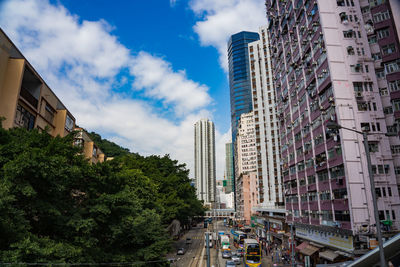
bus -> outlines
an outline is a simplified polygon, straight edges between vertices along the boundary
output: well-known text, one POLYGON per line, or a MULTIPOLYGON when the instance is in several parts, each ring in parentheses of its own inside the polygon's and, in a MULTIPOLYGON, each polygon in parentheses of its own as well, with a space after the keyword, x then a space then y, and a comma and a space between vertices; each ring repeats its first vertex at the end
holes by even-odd
POLYGON ((252 267, 261 266, 261 248, 259 243, 254 239, 245 239, 244 242, 244 246, 245 254, 243 259, 245 267, 252 267))
POLYGON ((247 237, 247 234, 241 231, 234 231, 233 235, 234 242, 234 246, 237 248, 244 248, 244 239, 248 238, 247 237))
POLYGON ((230 247, 229 237, 226 235, 222 235, 220 236, 221 248, 222 250, 226 250, 230 251, 231 250, 230 247))

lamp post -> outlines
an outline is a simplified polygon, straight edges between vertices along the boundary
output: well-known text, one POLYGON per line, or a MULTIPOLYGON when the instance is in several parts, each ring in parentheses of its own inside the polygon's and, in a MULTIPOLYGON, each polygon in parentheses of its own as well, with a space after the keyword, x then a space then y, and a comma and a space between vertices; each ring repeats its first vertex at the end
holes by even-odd
POLYGON ((367 132, 362 132, 352 129, 344 127, 334 122, 328 122, 326 126, 329 129, 336 130, 343 129, 351 131, 362 135, 363 137, 364 146, 367 160, 368 169, 370 185, 371 189, 372 199, 374 210, 374 214, 376 225, 377 234, 380 257, 380 263, 381 267, 387 267, 383 247, 382 235, 381 233, 379 216, 378 211, 376 194, 373 174, 369 149, 368 142, 368 136, 367 132))

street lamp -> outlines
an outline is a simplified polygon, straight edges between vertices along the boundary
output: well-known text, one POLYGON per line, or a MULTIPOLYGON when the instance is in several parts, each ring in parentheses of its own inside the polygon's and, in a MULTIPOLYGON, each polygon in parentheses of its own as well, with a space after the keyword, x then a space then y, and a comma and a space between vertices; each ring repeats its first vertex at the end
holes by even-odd
POLYGON ((370 179, 370 184, 372 196, 372 200, 374 209, 374 214, 376 225, 378 241, 380 257, 380 263, 381 267, 387 267, 383 248, 383 244, 380 226, 380 223, 378 211, 376 194, 373 174, 369 149, 368 142, 368 132, 362 132, 352 129, 344 127, 334 122, 331 121, 326 124, 327 129, 336 130, 343 129, 347 130, 363 135, 363 139, 365 151, 367 159, 368 171, 370 179))

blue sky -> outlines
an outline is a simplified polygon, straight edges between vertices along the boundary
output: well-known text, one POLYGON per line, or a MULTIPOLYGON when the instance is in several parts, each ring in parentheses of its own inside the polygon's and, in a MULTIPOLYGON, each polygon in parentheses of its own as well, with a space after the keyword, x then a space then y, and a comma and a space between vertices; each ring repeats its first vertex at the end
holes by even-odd
POLYGON ((229 90, 227 75, 226 42, 231 34, 244 30, 257 31, 259 26, 266 24, 263 0, 148 0, 144 1, 108 0, 2 0, 0 6, 0 26, 17 46, 76 118, 78 125, 103 136, 121 145, 144 155, 156 154, 161 155, 168 154, 193 169, 193 125, 198 119, 206 117, 214 121, 216 128, 217 166, 217 178, 222 180, 224 169, 224 143, 230 139, 230 121, 229 90))

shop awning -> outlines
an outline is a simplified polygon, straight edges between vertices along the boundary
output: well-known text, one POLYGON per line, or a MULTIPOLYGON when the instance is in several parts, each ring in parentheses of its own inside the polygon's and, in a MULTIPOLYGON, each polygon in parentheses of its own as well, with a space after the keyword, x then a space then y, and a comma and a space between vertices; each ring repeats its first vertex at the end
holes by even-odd
POLYGON ((339 255, 333 251, 331 250, 325 250, 327 251, 319 252, 319 257, 326 259, 330 261, 334 261, 339 255))
POLYGON ((300 253, 307 256, 311 256, 312 255, 320 249, 318 248, 310 245, 306 245, 308 246, 306 247, 301 250, 300 249, 300 253))
POLYGON ((308 246, 308 242, 304 242, 299 245, 295 247, 296 252, 297 251, 300 251, 308 246))

